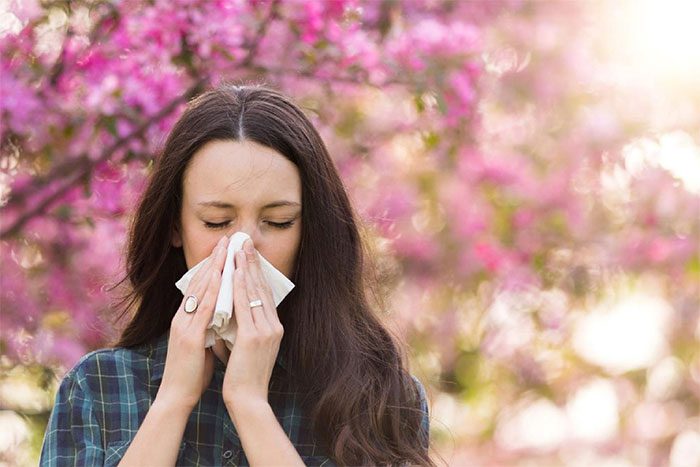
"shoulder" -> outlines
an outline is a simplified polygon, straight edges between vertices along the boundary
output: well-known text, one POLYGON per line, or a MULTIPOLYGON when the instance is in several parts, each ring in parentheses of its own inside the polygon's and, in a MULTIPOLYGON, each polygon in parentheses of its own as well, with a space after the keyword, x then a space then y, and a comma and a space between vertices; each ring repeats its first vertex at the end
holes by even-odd
POLYGON ((82 356, 62 378, 61 387, 68 386, 76 386, 84 391, 88 391, 92 388, 99 387, 100 383, 108 379, 132 377, 145 370, 149 354, 141 347, 130 349, 117 347, 115 348, 103 348, 92 351, 82 356))
POLYGON ((423 384, 415 375, 411 374, 411 377, 418 391, 419 396, 421 403, 421 407, 425 407, 425 411, 427 411, 427 394, 425 388, 423 384))
POLYGON ((430 417, 427 394, 424 386, 420 380, 415 376, 411 374, 414 383, 418 391, 422 415, 421 424, 421 430, 423 438, 423 445, 427 448, 429 444, 430 432, 430 417))
POLYGON ((105 460, 105 449, 116 440, 120 440, 137 431, 143 413, 150 405, 150 387, 141 383, 148 380, 150 369, 148 363, 152 348, 146 345, 131 349, 118 347, 98 349, 83 355, 63 377, 59 385, 44 437, 39 465, 63 465, 67 463, 85 465, 102 465, 105 460))

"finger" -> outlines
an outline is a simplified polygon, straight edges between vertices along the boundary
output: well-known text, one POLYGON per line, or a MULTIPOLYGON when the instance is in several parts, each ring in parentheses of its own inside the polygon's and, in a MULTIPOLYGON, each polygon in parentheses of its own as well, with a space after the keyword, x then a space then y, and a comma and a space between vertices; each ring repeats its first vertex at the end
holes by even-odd
POLYGON ((255 324, 257 330, 263 332, 269 332, 270 328, 270 325, 265 316, 264 306, 256 306, 250 307, 252 319, 255 324))
POLYGON ((201 267, 195 274, 189 284, 184 298, 180 308, 182 309, 182 314, 188 315, 189 322, 194 321, 194 317, 201 308, 203 299, 207 289, 213 261, 218 248, 224 239, 222 238, 213 249, 211 254, 207 257, 201 267), (184 305, 189 295, 194 295, 197 299, 198 305, 194 313, 188 313, 184 311, 184 305))
POLYGON ((266 316, 265 309, 265 305, 266 299, 259 294, 258 289, 253 283, 253 281, 249 272, 245 271, 246 281, 246 293, 248 304, 254 324, 255 324, 257 329, 263 331, 270 331, 271 326, 266 316), (262 306, 250 306, 250 302, 259 299, 263 302, 262 306))
POLYGON ((184 307, 184 302, 189 295, 195 295, 199 301, 201 301, 202 293, 206 288, 204 278, 208 277, 210 267, 212 258, 208 256, 191 279, 188 285, 183 302, 183 309, 184 307))
POLYGON ((191 279, 186 292, 185 296, 190 295, 196 290, 199 290, 203 288, 203 282, 202 277, 207 275, 211 260, 210 258, 206 258, 204 262, 191 279))
MULTIPOLYGON (((244 267, 246 278, 246 289, 249 302, 258 299, 263 302, 263 306, 251 307, 251 314, 256 325, 261 329, 270 330, 271 326, 265 308, 269 306, 268 300, 259 282, 258 276, 254 271, 258 264, 257 258, 257 254, 254 249, 250 254, 245 249, 243 253, 245 256, 244 267)), ((250 246, 252 246, 252 241, 246 240, 250 246)))
POLYGON ((202 299, 206 290, 206 283, 201 280, 202 275, 208 272, 209 269, 208 264, 203 264, 202 268, 195 274, 187 288, 186 292, 179 308, 175 315, 183 316, 179 319, 185 319, 188 323, 192 321, 193 317, 191 315, 196 314, 196 311, 200 308, 202 299), (197 298, 197 307, 193 313, 189 313, 185 311, 185 306, 187 299, 191 294, 197 298))
POLYGON ((228 238, 224 235, 214 246, 212 250, 205 260, 201 268, 197 272, 192 279, 192 282, 204 282, 208 279, 209 275, 208 269, 212 267, 213 260, 214 260, 219 249, 222 245, 228 238))
POLYGON ((218 244, 214 251, 208 278, 207 282, 207 286, 204 297, 197 313, 199 315, 195 320, 199 329, 205 329, 211 320, 215 310, 221 283, 221 274, 225 261, 227 249, 227 242, 225 239, 218 244))
POLYGON ((252 253, 245 252, 248 260, 246 265, 248 273, 252 278, 252 282, 255 288, 252 300, 257 298, 263 301, 263 311, 266 319, 270 326, 274 328, 278 322, 281 327, 272 293, 271 288, 262 270, 262 264, 259 253, 255 250, 251 240, 246 240, 246 242, 250 242, 253 247, 252 253))
MULTIPOLYGON (((253 246, 253 250, 250 254, 246 252, 246 256, 248 260, 247 266, 248 270, 252 277, 255 285, 266 295, 270 298, 272 297, 271 289, 262 271, 262 263, 260 260, 260 256, 253 246)), ((252 245, 253 245, 251 240, 245 240, 252 245)))
POLYGON ((255 327, 247 299, 247 295, 244 270, 240 263, 244 262, 238 253, 235 255, 234 286, 234 310, 237 322, 239 328, 239 332, 244 332, 251 333, 255 331, 255 327))

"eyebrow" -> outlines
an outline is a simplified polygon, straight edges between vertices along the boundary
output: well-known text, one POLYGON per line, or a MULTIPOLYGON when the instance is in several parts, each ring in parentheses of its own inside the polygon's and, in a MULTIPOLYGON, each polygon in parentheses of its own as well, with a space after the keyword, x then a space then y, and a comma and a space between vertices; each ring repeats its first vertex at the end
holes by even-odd
MULTIPOLYGON (((229 203, 221 201, 216 200, 212 201, 199 202, 197 206, 208 207, 212 207, 224 209, 229 209, 235 207, 235 206, 229 203)), ((298 207, 302 205, 296 202, 285 200, 279 200, 266 204, 262 209, 268 209, 277 207, 288 206, 298 207)))

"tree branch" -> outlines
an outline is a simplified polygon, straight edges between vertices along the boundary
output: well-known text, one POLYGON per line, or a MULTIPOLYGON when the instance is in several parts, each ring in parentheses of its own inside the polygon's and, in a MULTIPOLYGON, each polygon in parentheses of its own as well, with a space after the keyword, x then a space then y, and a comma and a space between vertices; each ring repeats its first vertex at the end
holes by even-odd
MULTIPOLYGON (((71 161, 75 168, 74 173, 68 175, 65 183, 37 205, 24 213, 9 226, 0 233, 0 239, 6 239, 19 233, 23 226, 34 217, 42 213, 52 203, 68 192, 79 181, 89 176, 94 167, 109 159, 115 151, 127 144, 133 138, 142 136, 148 128, 172 112, 179 104, 188 100, 199 92, 207 80, 203 79, 197 82, 179 97, 171 102, 159 112, 136 129, 124 137, 119 139, 105 149, 99 157, 93 160, 86 156, 82 156, 71 161)), ((11 197, 5 208, 19 204, 18 200, 11 197)))
MULTIPOLYGON (((22 203, 29 195, 34 193, 56 178, 60 178, 71 175, 71 173, 90 160, 87 156, 75 158, 58 165, 47 175, 35 178, 30 185, 17 191, 12 194, 12 203, 16 205, 22 203)), ((102 15, 92 28, 89 35, 89 43, 93 44, 106 34, 104 24, 109 20, 118 20, 119 16, 117 8, 109 2, 102 2, 93 6, 104 6, 109 9, 108 13, 102 15)), ((66 43, 73 33, 69 27, 59 57, 47 73, 49 77, 49 82, 54 88, 60 77, 66 70, 65 55, 66 47, 66 43)), ((47 102, 51 100, 51 96, 48 96, 45 89, 40 88, 38 92, 42 99, 47 102)), ((51 2, 44 5, 47 9, 53 6, 65 6, 63 1, 51 2)), ((46 21, 46 17, 42 15, 41 20, 31 26, 33 28, 42 22, 46 21)))
POLYGON ((271 4, 267 16, 260 24, 252 41, 248 46, 248 53, 239 66, 243 68, 250 66, 257 52, 260 43, 264 37, 271 21, 279 17, 278 12, 279 0, 274 0, 271 4))

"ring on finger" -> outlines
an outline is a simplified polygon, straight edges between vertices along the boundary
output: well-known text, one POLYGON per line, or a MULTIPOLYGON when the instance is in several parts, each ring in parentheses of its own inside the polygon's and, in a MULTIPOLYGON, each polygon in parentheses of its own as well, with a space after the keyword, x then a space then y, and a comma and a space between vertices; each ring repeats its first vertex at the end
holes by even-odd
POLYGON ((197 310, 198 304, 198 300, 196 296, 194 295, 189 295, 186 299, 184 307, 184 311, 189 314, 193 313, 197 310))

